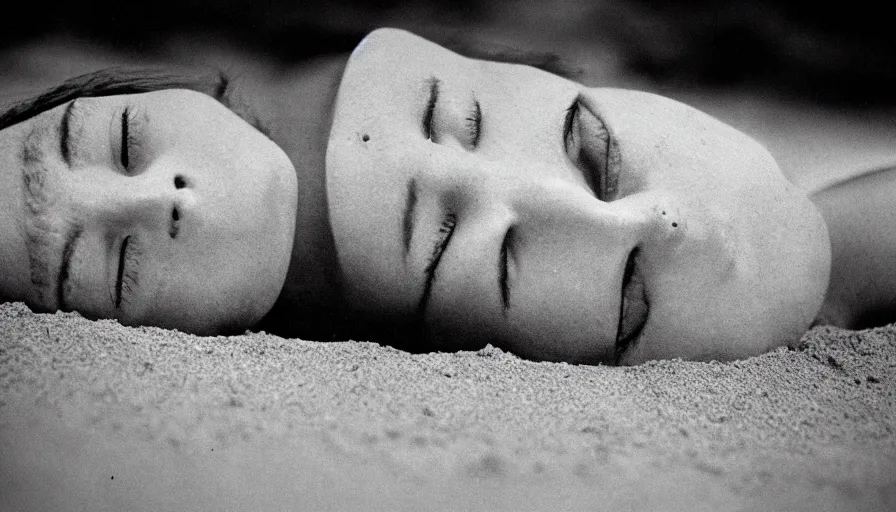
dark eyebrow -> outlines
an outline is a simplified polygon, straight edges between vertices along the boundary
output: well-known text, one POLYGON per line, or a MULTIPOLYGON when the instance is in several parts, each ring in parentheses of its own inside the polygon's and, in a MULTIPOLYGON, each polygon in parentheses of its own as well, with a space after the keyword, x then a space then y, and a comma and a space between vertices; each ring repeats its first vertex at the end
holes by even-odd
POLYGON ((63 247, 61 263, 57 281, 57 308, 64 311, 67 310, 64 291, 70 275, 70 264, 76 245, 80 238, 83 231, 80 226, 71 226, 66 233, 66 240, 63 247))
POLYGON ((429 89, 429 97, 422 121, 422 130, 424 135, 427 139, 431 139, 432 135, 432 122, 435 109, 439 94, 439 86, 440 80, 433 76, 427 82, 429 89))
POLYGON ((410 251, 411 242, 414 226, 414 210, 418 200, 417 189, 417 183, 416 178, 411 178, 408 182, 407 187, 406 198, 402 224, 404 254, 405 260, 410 251))
POLYGON ((65 110, 61 121, 59 138, 60 140, 60 153, 64 162, 70 167, 71 166, 70 153, 70 147, 69 143, 70 139, 70 125, 72 112, 75 102, 74 100, 69 102, 65 110))

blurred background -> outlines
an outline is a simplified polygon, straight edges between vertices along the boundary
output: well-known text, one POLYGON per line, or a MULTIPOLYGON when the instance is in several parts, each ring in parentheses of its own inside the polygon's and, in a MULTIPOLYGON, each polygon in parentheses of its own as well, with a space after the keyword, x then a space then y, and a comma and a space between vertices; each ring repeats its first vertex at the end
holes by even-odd
MULTIPOLYGON (((242 55, 257 54, 286 65, 322 54, 349 51, 366 32, 380 26, 401 26, 435 39, 452 38, 526 44, 549 49, 585 48, 581 52, 598 66, 611 66, 615 75, 624 71, 659 85, 717 87, 744 86, 826 102, 852 104, 893 103, 896 95, 896 31, 883 1, 854 0, 846 4, 789 0, 622 0, 562 1, 540 2, 533 0, 331 0, 327 1, 267 0, 168 0, 107 2, 90 0, 75 2, 17 2, 15 15, 8 11, 0 40, 3 50, 44 42, 66 45, 77 44, 138 59, 185 60, 184 52, 197 57, 196 45, 217 47, 218 52, 235 51, 242 55)), ((8 55, 0 69, 4 76, 28 64, 11 61, 8 55)))
POLYGON ((239 72, 275 75, 332 54, 349 52, 369 30, 382 26, 403 27, 438 42, 555 52, 581 71, 580 79, 590 85, 634 87, 659 92, 695 104, 761 139, 780 159, 814 163, 825 171, 842 164, 830 160, 864 155, 863 166, 896 161, 892 148, 896 148, 896 31, 882 1, 854 0, 847 4, 786 0, 592 0, 565 0, 546 2, 531 0, 337 0, 323 1, 255 0, 161 0, 113 3, 85 0, 77 2, 21 2, 4 16, 7 20, 0 34, 0 99, 14 97, 85 71, 115 64, 159 64, 179 66, 211 66, 239 72))

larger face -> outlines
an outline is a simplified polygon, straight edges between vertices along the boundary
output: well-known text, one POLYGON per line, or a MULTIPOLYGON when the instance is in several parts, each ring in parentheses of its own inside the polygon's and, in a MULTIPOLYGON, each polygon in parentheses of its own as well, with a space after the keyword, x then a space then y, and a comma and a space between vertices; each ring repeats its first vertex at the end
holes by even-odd
POLYGON ((199 333, 214 333, 252 326, 273 304, 284 282, 290 256, 296 207, 296 177, 289 159, 275 144, 215 100, 196 91, 168 90, 143 94, 77 99, 0 132, 0 269, 0 299, 24 301, 40 311, 76 310, 92 318, 116 318, 127 324, 155 325, 199 333))
POLYGON ((371 332, 390 325, 421 349, 471 349, 489 342, 529 358, 591 363, 606 362, 634 363, 657 358, 729 359, 748 356, 797 339, 817 313, 828 280, 829 248, 824 221, 803 193, 786 181, 768 152, 747 136, 694 109, 660 96, 625 90, 593 89, 530 67, 468 59, 406 32, 384 28, 369 35, 351 55, 339 90, 326 158, 329 211, 349 308, 371 332))

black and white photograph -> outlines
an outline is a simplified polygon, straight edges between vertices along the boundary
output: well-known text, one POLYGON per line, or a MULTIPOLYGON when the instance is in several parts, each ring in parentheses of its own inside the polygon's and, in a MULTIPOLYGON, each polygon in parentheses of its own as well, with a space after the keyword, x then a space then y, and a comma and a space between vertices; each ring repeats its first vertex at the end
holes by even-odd
POLYGON ((863 0, 840 6, 797 0, 419 0, 67 2, 47 1, 9 6, 0 38, 0 511, 578 511, 896 511, 896 32, 887 6, 863 0))

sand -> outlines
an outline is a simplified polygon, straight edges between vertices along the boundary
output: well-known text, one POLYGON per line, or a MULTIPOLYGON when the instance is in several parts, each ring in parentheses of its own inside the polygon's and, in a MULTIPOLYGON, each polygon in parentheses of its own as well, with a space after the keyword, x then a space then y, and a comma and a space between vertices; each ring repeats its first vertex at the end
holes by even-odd
POLYGON ((475 352, 411 354, 367 342, 324 343, 285 339, 259 332, 233 337, 199 337, 156 328, 129 328, 112 321, 89 321, 74 314, 34 314, 24 304, 0 304, 0 510, 553 510, 576 509, 664 510, 896 510, 896 325, 857 333, 823 326, 806 334, 799 346, 732 363, 665 361, 627 368, 530 362, 491 347, 475 352))

